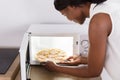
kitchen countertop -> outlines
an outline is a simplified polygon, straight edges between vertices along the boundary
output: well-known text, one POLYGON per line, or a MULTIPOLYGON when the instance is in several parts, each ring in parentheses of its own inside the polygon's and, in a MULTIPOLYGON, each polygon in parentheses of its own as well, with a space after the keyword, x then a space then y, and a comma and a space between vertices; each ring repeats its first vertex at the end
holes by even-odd
POLYGON ((101 80, 101 77, 91 78, 82 78, 69 75, 60 73, 51 72, 47 70, 45 70, 45 68, 41 66, 31 66, 31 70, 30 77, 31 75, 31 80, 101 80))
POLYGON ((5 74, 0 74, 0 80, 14 80, 18 72, 20 67, 19 64, 19 55, 18 55, 8 70, 5 74))

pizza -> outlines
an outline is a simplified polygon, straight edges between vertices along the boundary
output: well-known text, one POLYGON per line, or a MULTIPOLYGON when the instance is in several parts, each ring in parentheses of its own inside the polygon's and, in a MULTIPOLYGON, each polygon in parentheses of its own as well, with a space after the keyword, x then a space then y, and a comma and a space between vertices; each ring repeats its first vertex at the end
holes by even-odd
POLYGON ((62 61, 66 60, 67 56, 67 53, 64 51, 60 49, 55 48, 52 48, 48 49, 43 49, 38 52, 35 56, 36 60, 40 62, 52 61, 56 63, 58 63, 62 61))

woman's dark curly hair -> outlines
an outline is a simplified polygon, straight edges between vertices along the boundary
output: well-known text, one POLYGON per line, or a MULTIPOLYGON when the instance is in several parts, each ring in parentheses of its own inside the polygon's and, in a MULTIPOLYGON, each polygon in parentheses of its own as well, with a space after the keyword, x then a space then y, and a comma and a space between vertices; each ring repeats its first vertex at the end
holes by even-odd
POLYGON ((68 6, 80 6, 78 5, 83 4, 89 2, 99 4, 107 0, 54 0, 54 3, 55 9, 59 11, 64 9, 68 6))

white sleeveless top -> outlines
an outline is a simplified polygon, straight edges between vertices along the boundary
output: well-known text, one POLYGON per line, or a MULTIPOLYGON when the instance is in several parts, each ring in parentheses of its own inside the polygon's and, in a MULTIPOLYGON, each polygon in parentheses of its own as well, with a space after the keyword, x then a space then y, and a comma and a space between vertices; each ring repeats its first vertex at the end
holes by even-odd
POLYGON ((109 75, 111 76, 112 80, 120 80, 120 6, 116 3, 114 3, 106 1, 106 2, 103 3, 96 6, 96 4, 91 4, 90 13, 90 20, 95 14, 100 13, 105 13, 109 14, 110 17, 112 22, 112 29, 111 33, 108 38, 107 50, 105 64, 104 66, 109 75))

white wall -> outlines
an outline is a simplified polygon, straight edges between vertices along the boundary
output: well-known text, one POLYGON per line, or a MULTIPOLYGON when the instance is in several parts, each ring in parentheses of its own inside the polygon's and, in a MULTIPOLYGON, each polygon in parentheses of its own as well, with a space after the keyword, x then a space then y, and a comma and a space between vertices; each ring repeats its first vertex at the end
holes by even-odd
POLYGON ((54 8, 53 4, 53 0, 0 0, 0 47, 18 47, 20 46, 23 35, 28 28, 30 24, 47 23, 69 23, 69 21, 57 11, 54 8))

